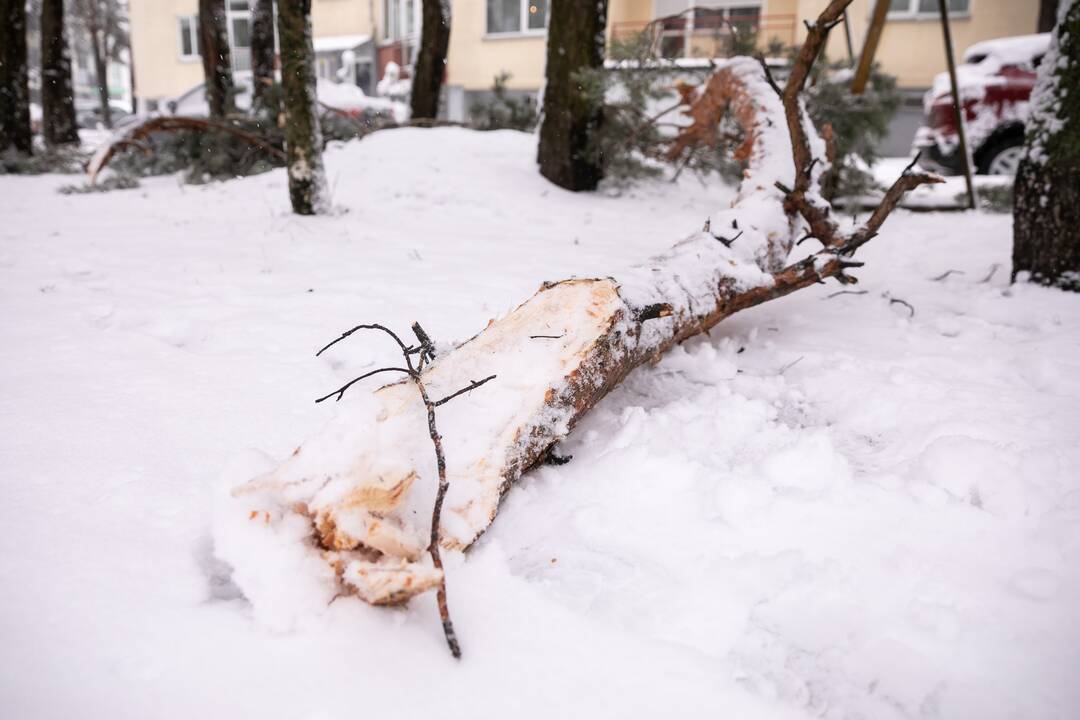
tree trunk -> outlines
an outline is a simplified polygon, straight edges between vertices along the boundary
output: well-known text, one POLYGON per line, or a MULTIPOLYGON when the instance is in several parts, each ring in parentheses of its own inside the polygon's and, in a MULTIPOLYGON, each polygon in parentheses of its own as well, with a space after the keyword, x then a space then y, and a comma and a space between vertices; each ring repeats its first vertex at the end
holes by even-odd
POLYGON ((422 29, 420 49, 414 68, 411 95, 411 115, 413 119, 436 119, 439 106, 440 90, 444 77, 451 27, 451 10, 448 0, 422 0, 422 29))
POLYGON ((275 77, 274 0, 255 0, 252 6, 251 35, 251 58, 253 78, 253 109, 257 114, 261 113, 276 118, 278 111, 276 95, 273 91, 275 77))
POLYGON ((11 153, 29 155, 32 151, 32 134, 30 117, 27 66, 26 13, 24 0, 0 0, 0 155, 11 153))
POLYGON ((285 137, 290 196, 293 210, 296 214, 309 215, 324 212, 328 207, 327 191, 322 158, 322 140, 316 103, 316 81, 310 19, 311 0, 278 0, 278 32, 280 45, 282 85, 286 123, 285 137))
POLYGON ((1056 21, 1058 6, 1058 0, 1040 0, 1037 32, 1041 33, 1052 32, 1056 21))
POLYGON ((1080 87, 1080 0, 1064 0, 1050 48, 1040 65, 1037 82, 1032 95, 1032 111, 1028 124, 1027 151, 1020 165, 1015 186, 1013 268, 1013 279, 1021 273, 1028 273, 1035 282, 1080 292, 1080 93, 1075 90, 1080 87))
POLYGON ((235 112, 233 84, 230 51, 226 23, 225 0, 199 0, 198 24, 199 28, 199 45, 205 81, 205 92, 211 117, 220 118, 235 112))
MULTIPOLYGON (((905 192, 921 184, 943 182, 941 177, 905 170, 861 228, 842 231, 818 193, 825 147, 801 109, 800 91, 831 27, 851 0, 833 0, 812 27, 783 92, 749 57, 729 60, 688 100, 692 143, 729 113, 747 137, 745 176, 732 207, 713 214, 704 229, 615 279, 573 279, 544 284, 532 298, 464 343, 436 358, 419 373, 427 397, 440 399, 428 405, 413 382, 400 382, 366 393, 350 383, 322 399, 355 393, 339 416, 276 469, 235 487, 225 509, 230 529, 219 537, 218 551, 235 566, 243 590, 257 607, 296 580, 298 568, 322 582, 326 603, 339 591, 375 604, 399 603, 440 583, 443 571, 424 562, 423 551, 433 533, 446 548, 468 548, 493 521, 503 494, 524 472, 542 461, 592 407, 637 367, 657 360, 667 349, 710 328, 733 313, 833 278, 846 285, 856 281, 844 271, 859 265, 851 256, 875 234, 905 192), (784 258, 804 223, 823 249, 783 267, 784 258), (436 470, 450 482, 436 532, 422 525, 437 497, 436 470), (251 557, 272 558, 291 542, 299 543, 281 566, 250 564, 251 557), (429 411, 438 406, 439 450, 433 460, 430 446, 437 436, 429 411)), ((431 346, 425 333, 413 326, 420 346, 411 349, 399 340, 403 352, 416 354, 431 346)))
POLYGON ((551 0, 547 48, 546 80, 538 155, 541 174, 558 186, 574 191, 595 190, 602 176, 599 158, 589 157, 588 146, 590 135, 602 120, 602 107, 585 93, 576 76, 580 70, 600 67, 603 63, 607 0, 551 0))
POLYGON ((66 37, 63 0, 42 0, 40 33, 41 39, 41 59, 42 69, 41 92, 43 115, 43 136, 47 145, 52 146, 79 142, 72 86, 72 77, 68 43, 66 37))
POLYGON ((104 40, 102 36, 104 32, 99 14, 97 0, 87 0, 87 28, 91 41, 91 47, 95 69, 95 76, 103 122, 106 128, 112 128, 111 109, 109 102, 109 96, 107 72, 107 60, 105 55, 104 40))

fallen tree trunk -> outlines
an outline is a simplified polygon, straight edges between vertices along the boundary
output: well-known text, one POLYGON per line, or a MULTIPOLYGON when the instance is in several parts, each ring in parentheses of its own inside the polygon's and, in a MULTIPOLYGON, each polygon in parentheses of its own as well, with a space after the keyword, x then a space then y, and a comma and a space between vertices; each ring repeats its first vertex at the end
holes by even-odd
POLYGON ((152 152, 147 141, 154 133, 186 131, 211 132, 229 134, 262 150, 282 162, 286 159, 286 154, 266 139, 232 126, 225 121, 218 121, 191 117, 175 116, 163 116, 153 118, 128 128, 98 148, 87 165, 88 184, 93 185, 100 174, 118 152, 129 147, 136 147, 147 153, 152 152))
MULTIPOLYGON (((495 375, 496 379, 438 410, 449 487, 437 532, 445 548, 466 549, 491 525, 504 492, 527 470, 542 460, 590 409, 636 367, 657 359, 672 346, 708 329, 734 313, 830 278, 851 284, 852 253, 871 238, 906 190, 939 177, 906 171, 861 229, 841 233, 817 191, 826 149, 800 110, 798 96, 809 68, 796 68, 782 91, 758 62, 740 57, 724 63, 710 81, 687 97, 692 124, 682 144, 698 143, 727 111, 746 132, 746 173, 734 205, 711 216, 704 229, 618 278, 574 279, 544 284, 532 298, 463 344, 436 358, 420 375, 431 397, 449 396, 479 378, 495 375), (824 247, 805 259, 785 265, 785 259, 804 226, 824 247)), ((233 488, 218 528, 217 553, 235 567, 237 581, 256 607, 280 607, 280 599, 295 582, 311 582, 324 602, 344 591, 375 604, 398 603, 439 584, 443 575, 423 557, 429 527, 423 521, 436 498, 436 468, 424 429, 427 408, 409 381, 367 392, 346 386, 327 397, 345 398, 341 413, 278 468, 233 488)), ((810 31, 799 63, 812 63, 833 24, 850 0, 833 0, 810 31)))

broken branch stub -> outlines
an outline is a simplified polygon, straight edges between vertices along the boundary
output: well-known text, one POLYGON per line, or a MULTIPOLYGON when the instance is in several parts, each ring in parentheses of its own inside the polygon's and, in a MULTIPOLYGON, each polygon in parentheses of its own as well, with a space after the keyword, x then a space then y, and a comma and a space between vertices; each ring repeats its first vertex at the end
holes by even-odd
MULTIPOLYGON (((430 398, 447 397, 491 374, 499 377, 478 392, 467 392, 438 411, 447 487, 438 537, 445 548, 466 549, 488 528, 496 516, 502 496, 525 471, 544 460, 575 424, 631 371, 736 312, 831 278, 854 283, 846 271, 859 265, 850 256, 873 235, 906 188, 939 178, 907 172, 894 186, 867 225, 851 233, 842 233, 823 210, 818 188, 826 148, 800 109, 798 93, 774 92, 759 64, 748 57, 725 61, 705 86, 684 93, 693 122, 681 147, 686 151, 709 139, 706 124, 723 115, 726 102, 748 138, 745 175, 733 205, 714 214, 705 228, 618 278, 572 279, 543 284, 534 296, 457 348, 436 357, 420 374, 430 398), (795 239, 808 229, 824 247, 803 260, 783 265, 795 239), (738 228, 738 235, 719 241, 709 228, 738 228)), ((309 522, 309 553, 319 554, 336 569, 339 587, 373 603, 399 602, 438 585, 442 574, 422 557, 423 539, 433 529, 423 523, 436 497, 438 472, 425 434, 426 406, 410 382, 400 382, 369 392, 350 392, 338 416, 277 469, 233 490, 239 523, 252 503, 243 500, 257 490, 261 503, 272 505, 271 522, 309 522)), ((800 54, 799 62, 812 61, 825 38, 814 30, 808 38, 818 49, 800 54)), ((826 14, 846 5, 832 1, 826 14)))

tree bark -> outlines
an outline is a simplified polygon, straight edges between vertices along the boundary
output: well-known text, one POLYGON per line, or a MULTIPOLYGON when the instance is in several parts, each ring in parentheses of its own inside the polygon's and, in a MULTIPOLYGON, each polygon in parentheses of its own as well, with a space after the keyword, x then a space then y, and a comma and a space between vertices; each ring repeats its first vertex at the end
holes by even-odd
POLYGON ((277 118, 278 111, 276 95, 273 91, 275 78, 274 0, 254 0, 252 7, 251 34, 251 58, 253 77, 253 111, 277 118))
POLYGON ((451 29, 451 9, 448 0, 422 0, 422 29, 420 49, 414 68, 411 95, 411 117, 415 119, 435 119, 438 113, 440 92, 444 76, 451 29))
POLYGON ((603 63, 607 0, 551 0, 547 47, 546 81, 543 103, 543 119, 540 132, 538 156, 541 174, 558 186, 574 191, 595 190, 602 176, 599 158, 589 157, 588 144, 590 135, 602 120, 602 108, 596 99, 588 96, 576 78, 580 70, 600 67, 603 63))
POLYGON ((91 42, 91 48, 95 70, 95 80, 97 88, 103 123, 106 128, 112 128, 111 107, 109 101, 109 96, 107 72, 107 59, 105 55, 105 49, 104 28, 102 24, 97 0, 86 0, 86 17, 87 29, 91 42))
POLYGON ((235 112, 231 57, 226 24, 225 0, 199 0, 198 24, 199 28, 199 45, 205 81, 205 92, 211 117, 220 118, 235 112))
MULTIPOLYGON (((218 548, 235 565, 245 593, 267 592, 266 577, 290 577, 298 559, 292 554, 280 570, 245 567, 254 543, 267 543, 268 557, 279 551, 282 534, 263 527, 280 528, 303 541, 303 562, 320 570, 328 602, 335 592, 353 593, 373 604, 399 603, 440 583, 443 573, 422 560, 428 528, 416 524, 440 497, 432 478, 446 476, 449 486, 436 534, 445 548, 468 548, 493 521, 504 493, 525 471, 541 462, 586 413, 633 370, 734 313, 832 278, 846 285, 857 281, 845 272, 860 265, 851 256, 873 237, 906 191, 924 183, 944 182, 941 177, 905 170, 861 228, 842 231, 817 191, 824 163, 824 145, 801 110, 800 91, 833 23, 852 0, 832 0, 810 32, 783 91, 757 62, 744 57, 726 61, 706 84, 684 94, 695 137, 728 113, 747 136, 745 176, 732 207, 713 214, 704 229, 617 278, 573 279, 544 284, 532 298, 463 344, 436 358, 419 373, 427 394, 421 399, 411 381, 400 382, 366 393, 357 387, 349 407, 275 470, 234 488, 226 512, 245 541, 235 556, 226 543, 218 548), (823 248, 805 259, 783 265, 787 250, 807 227, 823 248), (428 436, 421 430, 433 407, 439 408, 439 461, 432 463, 428 436), (443 404, 474 385, 467 398, 443 404), (792 157, 793 163, 776 162, 776 153, 792 157)), ((418 332, 419 349, 399 344, 405 353, 431 346, 418 332)), ((353 382, 321 399, 343 396, 353 382)), ((342 339, 371 325, 350 329, 342 339)))
POLYGON ((1032 94, 1032 110, 1028 125, 1027 150, 1019 168, 1015 186, 1013 272, 1014 280, 1021 273, 1027 273, 1032 281, 1080 292, 1080 93, 1075 90, 1080 87, 1080 1, 1064 0, 1062 20, 1055 28, 1051 46, 1040 66, 1037 82, 1032 94))
POLYGON ((1039 5, 1039 11, 1037 28, 1037 32, 1041 33, 1050 32, 1053 30, 1056 20, 1058 7, 1058 0, 1040 0, 1039 5))
POLYGON ((285 132, 289 189, 293 212, 302 215, 316 214, 329 209, 322 157, 322 139, 316 103, 316 81, 310 19, 311 0, 278 0, 278 30, 282 70, 282 86, 286 121, 285 132))
POLYGON ((26 13, 24 0, 0 0, 0 154, 14 153, 28 156, 32 151, 32 134, 30 117, 27 66, 26 13))
POLYGON ((43 137, 48 146, 79 143, 79 139, 73 95, 71 65, 64 20, 64 0, 42 0, 40 35, 42 73, 41 92, 43 115, 43 137))

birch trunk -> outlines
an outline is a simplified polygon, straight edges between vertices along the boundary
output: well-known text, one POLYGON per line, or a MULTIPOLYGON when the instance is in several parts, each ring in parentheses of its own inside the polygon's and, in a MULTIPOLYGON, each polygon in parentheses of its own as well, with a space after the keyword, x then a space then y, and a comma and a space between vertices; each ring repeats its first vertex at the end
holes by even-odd
POLYGON ((311 0, 278 0, 278 30, 282 69, 282 83, 285 118, 285 138, 290 199, 295 214, 310 215, 324 212, 328 205, 326 184, 322 156, 322 137, 316 105, 316 81, 310 17, 311 0))

